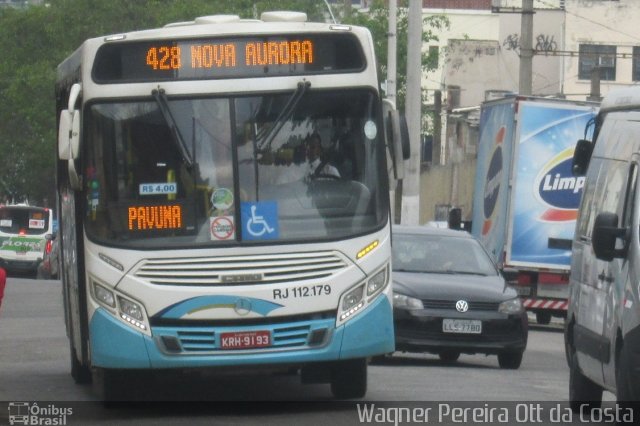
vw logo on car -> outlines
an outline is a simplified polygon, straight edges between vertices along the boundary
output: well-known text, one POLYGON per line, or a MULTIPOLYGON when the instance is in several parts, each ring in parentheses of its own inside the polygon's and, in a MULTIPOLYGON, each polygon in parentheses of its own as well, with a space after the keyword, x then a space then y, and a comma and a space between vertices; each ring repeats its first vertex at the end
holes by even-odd
POLYGON ((467 312, 469 308, 468 302, 464 300, 460 300, 456 302, 456 310, 462 313, 467 312))

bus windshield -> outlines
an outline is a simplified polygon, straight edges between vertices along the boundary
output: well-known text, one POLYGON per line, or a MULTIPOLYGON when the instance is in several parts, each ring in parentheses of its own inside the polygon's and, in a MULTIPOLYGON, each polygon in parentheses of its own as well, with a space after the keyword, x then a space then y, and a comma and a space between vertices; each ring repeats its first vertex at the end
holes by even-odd
POLYGON ((310 90, 231 97, 161 98, 128 102, 93 102, 87 108, 84 127, 86 141, 84 169, 86 196, 86 227, 89 238, 110 245, 135 248, 172 248, 267 242, 305 242, 348 238, 378 229, 386 223, 388 211, 388 186, 378 98, 373 91, 362 89, 310 90))

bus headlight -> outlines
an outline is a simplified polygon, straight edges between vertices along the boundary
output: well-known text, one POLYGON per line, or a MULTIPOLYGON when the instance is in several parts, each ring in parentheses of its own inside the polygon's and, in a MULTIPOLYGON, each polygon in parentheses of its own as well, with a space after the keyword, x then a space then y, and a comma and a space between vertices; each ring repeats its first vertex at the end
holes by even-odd
POLYGON ((519 298, 514 298, 500 303, 498 310, 500 313, 509 314, 518 314, 523 311, 523 307, 521 302, 519 298))
POLYGON ((94 299, 111 313, 116 316, 122 321, 136 329, 150 335, 150 330, 144 309, 140 303, 134 301, 128 297, 121 294, 113 289, 109 289, 106 284, 100 284, 93 278, 91 278, 94 299))
POLYGON ((362 284, 345 293, 342 297, 339 304, 340 308, 340 320, 343 321, 352 315, 353 315, 364 306, 364 292, 365 286, 362 284))
POLYGON ((374 296, 383 290, 386 286, 388 282, 388 268, 386 267, 377 273, 368 281, 367 286, 367 297, 370 298, 374 296))
POLYGON ((111 308, 115 308, 115 298, 113 292, 98 284, 94 282, 94 293, 96 300, 111 308))
POLYGON ((136 303, 121 296, 118 296, 118 300, 119 314, 122 319, 126 321, 132 325, 141 329, 142 330, 147 330, 147 327, 145 323, 145 317, 142 308, 136 303))

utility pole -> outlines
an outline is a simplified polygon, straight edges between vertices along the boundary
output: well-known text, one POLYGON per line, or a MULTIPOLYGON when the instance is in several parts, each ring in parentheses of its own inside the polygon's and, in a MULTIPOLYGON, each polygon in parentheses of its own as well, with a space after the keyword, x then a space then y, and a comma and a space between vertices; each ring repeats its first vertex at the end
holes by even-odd
POLYGON ((344 18, 348 18, 351 16, 352 8, 351 0, 344 0, 343 4, 344 12, 344 18))
POLYGON ((586 101, 601 102, 602 100, 600 88, 601 82, 600 67, 596 65, 591 72, 591 86, 590 95, 586 99, 588 100, 586 101))
POLYGON ((521 25, 520 50, 519 88, 519 95, 532 95, 532 70, 533 48, 533 16, 534 12, 533 5, 533 0, 523 0, 522 4, 521 25))
POLYGON ((391 102, 396 103, 396 85, 397 63, 397 0, 389 0, 389 14, 388 31, 387 68, 386 91, 386 96, 391 102))
MULTIPOLYGON (((389 0, 388 37, 387 60, 387 76, 385 84, 386 97, 396 106, 396 85, 397 63, 397 0, 389 0)), ((390 193, 389 191, 392 223, 395 223, 396 207, 396 190, 397 182, 393 179, 390 183, 390 193)))
POLYGON ((411 158, 405 162, 405 177, 403 181, 403 187, 401 217, 401 223, 405 225, 415 225, 419 224, 420 172, 420 144, 421 122, 422 115, 421 110, 421 85, 422 69, 421 65, 422 49, 422 0, 409 0, 408 44, 407 53, 406 115, 410 140, 411 158))

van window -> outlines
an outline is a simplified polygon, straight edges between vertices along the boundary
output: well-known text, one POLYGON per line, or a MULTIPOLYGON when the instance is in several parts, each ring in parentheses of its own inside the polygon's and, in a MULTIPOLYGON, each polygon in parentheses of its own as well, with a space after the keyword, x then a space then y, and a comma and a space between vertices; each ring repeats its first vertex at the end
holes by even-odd
POLYGON ((628 179, 628 163, 614 160, 604 160, 607 165, 606 170, 604 189, 603 193, 601 194, 600 211, 597 213, 604 212, 611 212, 616 213, 619 211, 621 198, 625 190, 628 179))
POLYGON ((4 234, 21 235, 40 235, 48 233, 51 225, 50 220, 51 211, 47 209, 37 207, 17 206, 4 206, 0 208, 0 233, 4 234))
POLYGON ((580 210, 579 223, 576 236, 584 238, 590 238, 593 225, 595 220, 596 210, 595 196, 596 188, 600 188, 599 194, 602 192, 602 183, 598 185, 599 180, 601 182, 600 172, 602 164, 602 160, 599 158, 592 158, 587 174, 586 183, 584 191, 580 210))
POLYGON ((629 175, 628 188, 625 199, 625 203, 623 211, 622 223, 621 227, 629 229, 632 225, 633 219, 633 212, 635 203, 636 193, 637 178, 638 172, 638 165, 635 163, 633 163, 630 168, 629 175))

